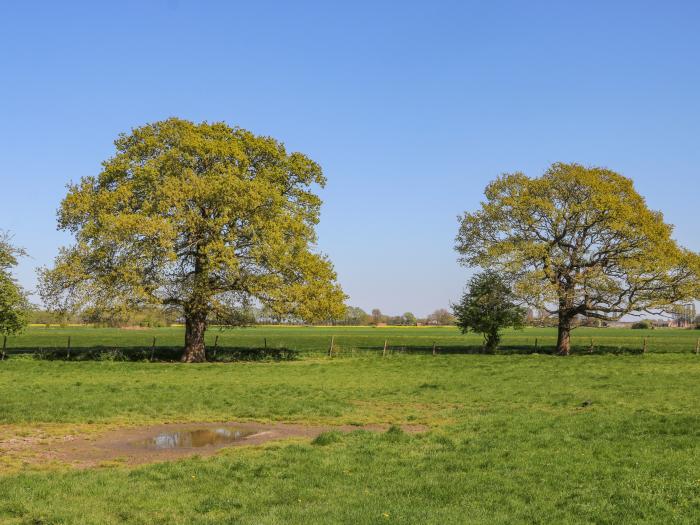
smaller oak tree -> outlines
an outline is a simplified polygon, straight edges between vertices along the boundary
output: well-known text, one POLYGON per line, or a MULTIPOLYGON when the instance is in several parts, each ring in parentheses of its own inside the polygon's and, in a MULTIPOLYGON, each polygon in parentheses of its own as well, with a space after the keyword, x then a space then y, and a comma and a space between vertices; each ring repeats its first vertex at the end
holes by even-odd
POLYGON ((515 297, 507 283, 496 273, 492 271, 487 271, 473 276, 459 303, 453 306, 454 315, 457 319, 456 323, 463 333, 470 331, 483 334, 485 350, 491 352, 495 351, 500 341, 500 330, 507 327, 522 328, 526 313, 525 309, 516 304, 515 297))
POLYGON ((557 352, 568 355, 570 348, 570 334, 576 315, 605 321, 615 321, 628 314, 669 312, 677 302, 686 302, 700 296, 700 255, 682 247, 672 238, 672 226, 663 222, 663 214, 648 208, 642 196, 637 193, 631 180, 608 169, 571 164, 555 163, 540 178, 530 178, 521 173, 503 175, 488 185, 485 191, 486 199, 479 210, 461 216, 456 248, 464 265, 495 269, 512 281, 520 298, 558 318, 557 352))

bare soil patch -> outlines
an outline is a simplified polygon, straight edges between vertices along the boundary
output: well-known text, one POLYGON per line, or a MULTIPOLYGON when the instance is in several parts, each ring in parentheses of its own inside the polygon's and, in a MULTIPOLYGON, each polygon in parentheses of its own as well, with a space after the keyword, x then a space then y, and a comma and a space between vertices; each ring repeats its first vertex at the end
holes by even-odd
MULTIPOLYGON (((200 422, 167 424, 113 429, 101 434, 74 434, 41 442, 31 438, 5 441, 2 447, 6 453, 22 448, 24 464, 53 463, 66 464, 79 468, 86 468, 119 464, 134 465, 175 460, 195 455, 204 457, 213 455, 223 448, 256 445, 271 441, 292 438, 312 439, 323 432, 333 430, 345 432, 361 429, 373 431, 385 431, 389 425, 341 426, 313 426, 298 424, 276 423, 267 424, 247 422, 200 422)), ((420 425, 408 425, 402 427, 405 432, 420 432, 428 428, 420 425)))

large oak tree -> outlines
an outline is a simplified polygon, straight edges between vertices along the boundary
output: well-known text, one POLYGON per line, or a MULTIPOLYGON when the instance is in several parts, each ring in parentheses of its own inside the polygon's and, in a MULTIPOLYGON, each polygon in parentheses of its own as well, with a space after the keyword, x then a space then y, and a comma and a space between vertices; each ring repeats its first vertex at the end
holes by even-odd
POLYGON ((617 320, 627 314, 643 312, 656 313, 668 311, 674 303, 700 297, 700 255, 679 246, 672 237, 672 226, 665 223, 661 213, 648 208, 643 198, 635 191, 632 181, 608 169, 559 163, 552 165, 540 178, 530 178, 521 173, 503 175, 487 186, 484 201, 478 211, 462 215, 455 245, 463 264, 497 270, 512 279, 520 296, 531 304, 558 316, 558 352, 569 354, 572 322, 577 315, 606 320, 617 320))
POLYGON ((321 201, 312 188, 326 184, 320 166, 302 153, 289 153, 279 141, 220 123, 195 123, 173 118, 134 129, 116 139, 116 155, 104 162, 101 172, 70 186, 58 212, 59 227, 75 234, 76 244, 61 250, 53 268, 41 270, 41 291, 43 299, 54 308, 71 309, 89 308, 108 311, 157 304, 179 307, 187 323, 183 361, 194 362, 205 360, 204 336, 209 318, 233 317, 252 303, 262 304, 278 315, 289 315, 311 321, 342 317, 344 296, 329 260, 314 250, 321 201))

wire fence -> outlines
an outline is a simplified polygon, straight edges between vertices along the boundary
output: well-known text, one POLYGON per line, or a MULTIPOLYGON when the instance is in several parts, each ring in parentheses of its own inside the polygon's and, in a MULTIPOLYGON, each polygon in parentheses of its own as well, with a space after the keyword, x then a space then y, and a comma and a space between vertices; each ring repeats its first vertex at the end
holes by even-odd
MULTIPOLYGON (((321 334, 271 334, 232 332, 211 333, 206 337, 207 360, 215 362, 272 360, 281 361, 312 357, 340 358, 368 356, 389 356, 407 354, 441 355, 486 353, 480 338, 475 335, 448 335, 439 337, 432 335, 354 335, 341 332, 335 335, 330 329, 321 334)), ((178 361, 183 352, 182 335, 170 333, 124 334, 110 332, 103 335, 98 329, 79 329, 72 332, 35 332, 24 336, 2 337, 1 360, 21 355, 47 360, 160 361, 178 361)), ((700 334, 692 331, 683 331, 672 335, 610 336, 603 334, 572 337, 571 355, 579 355, 669 353, 693 353, 700 356, 700 334)), ((504 337, 496 353, 501 355, 518 354, 556 354, 556 335, 547 334, 527 336, 514 333, 504 337)))

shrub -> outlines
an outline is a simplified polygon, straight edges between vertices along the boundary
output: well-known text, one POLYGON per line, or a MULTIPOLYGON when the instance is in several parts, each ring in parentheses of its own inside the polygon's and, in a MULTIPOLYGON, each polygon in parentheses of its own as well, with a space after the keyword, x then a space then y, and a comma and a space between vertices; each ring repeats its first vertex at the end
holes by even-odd
POLYGON ((636 322, 632 325, 631 329, 651 329, 653 326, 652 322, 648 320, 643 320, 636 322))

